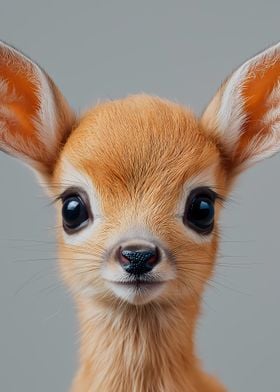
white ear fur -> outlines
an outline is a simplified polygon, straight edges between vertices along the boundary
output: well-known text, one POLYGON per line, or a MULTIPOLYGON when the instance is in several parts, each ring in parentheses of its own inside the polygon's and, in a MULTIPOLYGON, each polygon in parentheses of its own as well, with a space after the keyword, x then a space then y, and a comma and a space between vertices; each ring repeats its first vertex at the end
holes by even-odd
POLYGON ((222 86, 202 115, 202 123, 207 132, 210 132, 220 145, 224 154, 231 162, 236 172, 240 171, 260 160, 273 155, 280 150, 280 42, 247 61, 234 72, 222 86))
POLYGON ((62 95, 49 77, 39 66, 17 50, 0 41, 0 149, 22 159, 35 168, 45 174, 51 172, 55 161, 61 147, 72 127, 74 122, 74 117, 73 113, 62 95))

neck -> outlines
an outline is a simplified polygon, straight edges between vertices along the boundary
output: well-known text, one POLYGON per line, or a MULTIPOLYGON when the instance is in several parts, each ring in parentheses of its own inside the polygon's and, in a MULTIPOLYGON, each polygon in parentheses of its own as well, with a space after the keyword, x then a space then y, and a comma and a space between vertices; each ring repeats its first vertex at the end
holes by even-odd
POLYGON ((209 389, 209 380, 201 371, 194 353, 193 340, 195 323, 200 306, 192 304, 160 305, 150 304, 141 306, 123 305, 115 309, 109 309, 97 304, 84 304, 79 304, 81 327, 81 358, 80 369, 74 384, 74 392, 104 391, 108 392, 143 391, 147 392, 186 391, 200 392, 209 391, 220 391, 220 389, 209 389))

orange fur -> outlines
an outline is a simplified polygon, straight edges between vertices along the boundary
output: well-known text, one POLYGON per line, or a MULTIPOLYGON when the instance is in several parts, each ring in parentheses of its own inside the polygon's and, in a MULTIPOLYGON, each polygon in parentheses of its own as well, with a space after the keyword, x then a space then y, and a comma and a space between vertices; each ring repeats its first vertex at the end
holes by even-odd
POLYGON ((197 321, 200 314, 203 291, 214 270, 219 240, 218 222, 221 204, 216 201, 214 231, 205 237, 183 224, 182 209, 191 190, 206 185, 226 199, 236 175, 248 165, 280 150, 279 114, 280 94, 279 82, 280 52, 278 44, 243 65, 220 88, 201 118, 197 119, 191 111, 168 101, 144 95, 140 95, 101 104, 90 110, 77 120, 52 80, 34 63, 4 43, 0 43, 0 83, 0 124, 0 148, 25 160, 47 179, 50 193, 61 194, 70 187, 78 186, 87 194, 93 218, 78 236, 65 233, 62 228, 62 216, 58 214, 59 227, 58 234, 60 267, 65 281, 72 290, 78 312, 81 333, 80 366, 73 384, 72 392, 221 392, 226 390, 215 378, 205 373, 196 354, 195 337, 197 321), (130 299, 117 294, 108 276, 115 276, 121 268, 116 259, 116 249, 119 244, 139 235, 158 244, 164 251, 156 272, 162 279, 162 289, 152 297, 130 299))
POLYGON ((81 326, 81 366, 72 391, 145 391, 149 392, 172 391, 223 391, 224 389, 202 372, 200 364, 195 355, 194 340, 195 327, 200 307, 200 300, 205 282, 213 271, 218 237, 216 233, 210 243, 194 244, 186 238, 184 227, 174 212, 183 184, 191 177, 198 174, 214 163, 218 164, 215 175, 217 189, 225 189, 226 180, 217 147, 206 138, 193 114, 179 106, 166 101, 146 96, 136 96, 122 100, 103 104, 85 114, 77 129, 73 131, 63 150, 53 178, 54 184, 63 182, 62 172, 63 160, 66 156, 81 172, 85 172, 92 180, 99 192, 106 221, 100 228, 98 234, 77 251, 93 252, 97 261, 81 261, 73 246, 67 246, 60 237, 60 257, 63 274, 71 287, 80 286, 81 274, 87 282, 91 280, 100 293, 91 300, 85 300, 76 295, 81 326), (139 308, 122 303, 111 294, 97 272, 107 239, 132 227, 144 223, 162 241, 175 256, 181 275, 177 280, 171 281, 163 296, 158 302, 144 305, 139 308))

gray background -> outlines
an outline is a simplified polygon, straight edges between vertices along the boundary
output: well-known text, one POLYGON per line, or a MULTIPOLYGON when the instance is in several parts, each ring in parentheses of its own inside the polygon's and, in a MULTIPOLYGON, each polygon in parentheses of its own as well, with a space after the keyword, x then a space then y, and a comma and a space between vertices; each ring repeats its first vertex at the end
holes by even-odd
MULTIPOLYGON (((137 1, 44 1, 6 1, 0 0, 0 37, 21 49, 42 65, 56 81, 75 109, 79 110, 94 103, 99 99, 116 98, 143 91, 178 101, 191 106, 199 114, 222 81, 239 63, 280 39, 279 17, 280 5, 279 1, 137 1)), ((248 392, 279 391, 280 315, 278 298, 280 293, 279 238, 280 155, 258 165, 242 176, 222 217, 223 231, 220 264, 205 298, 204 315, 201 320, 198 336, 199 350, 206 368, 217 373, 232 392, 248 392)), ((62 392, 67 390, 76 366, 77 328, 70 296, 57 277, 53 228, 55 224, 54 211, 40 190, 30 170, 13 159, 0 154, 0 209, 1 213, 0 236, 1 261, 0 268, 0 390, 4 392, 62 392)))

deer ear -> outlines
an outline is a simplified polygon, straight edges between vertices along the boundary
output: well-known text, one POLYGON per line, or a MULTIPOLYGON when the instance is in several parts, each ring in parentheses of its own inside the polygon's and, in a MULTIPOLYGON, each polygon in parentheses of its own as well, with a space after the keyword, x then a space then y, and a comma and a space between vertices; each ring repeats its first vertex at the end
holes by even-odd
POLYGON ((202 116, 202 127, 214 137, 233 172, 238 173, 259 160, 269 157, 280 150, 280 43, 264 51, 246 62, 232 74, 222 86, 208 106, 202 116))
POLYGON ((24 160, 43 175, 51 175, 60 150, 65 142, 74 124, 74 115, 62 95, 47 74, 35 63, 18 51, 4 43, 0 41, 0 149, 14 156, 24 160))

